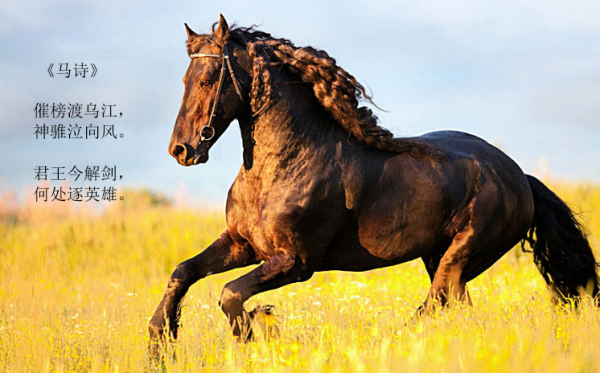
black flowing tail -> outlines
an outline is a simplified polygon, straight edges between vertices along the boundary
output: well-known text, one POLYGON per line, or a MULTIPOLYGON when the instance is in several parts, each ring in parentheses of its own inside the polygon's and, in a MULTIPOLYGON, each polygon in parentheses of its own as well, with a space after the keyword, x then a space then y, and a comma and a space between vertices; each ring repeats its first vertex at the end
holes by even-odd
POLYGON ((588 241, 579 223, 568 206, 539 180, 532 176, 527 175, 532 192, 535 206, 534 221, 526 239, 533 249, 534 261, 545 280, 554 291, 559 299, 566 302, 569 298, 576 299, 585 294, 592 296, 598 305, 599 300, 599 282, 596 270, 598 266, 588 241), (533 235, 534 229, 536 237, 534 241, 533 235))

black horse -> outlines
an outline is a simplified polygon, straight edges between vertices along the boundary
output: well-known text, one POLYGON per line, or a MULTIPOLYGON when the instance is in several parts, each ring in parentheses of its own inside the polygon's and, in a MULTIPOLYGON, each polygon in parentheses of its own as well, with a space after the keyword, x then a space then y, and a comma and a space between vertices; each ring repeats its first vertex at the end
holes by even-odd
POLYGON ((538 179, 523 173, 519 166, 500 150, 473 135, 453 131, 435 132, 412 138, 394 138, 390 132, 377 125, 377 119, 368 108, 359 106, 359 99, 371 100, 362 86, 324 51, 309 47, 296 47, 290 40, 276 38, 253 28, 229 27, 222 16, 209 35, 198 35, 187 27, 187 47, 191 62, 183 80, 186 88, 169 146, 169 152, 183 167, 207 162, 209 150, 235 118, 239 122, 244 150, 243 165, 230 190, 226 206, 227 230, 203 252, 179 265, 170 278, 166 293, 150 322, 151 349, 155 351, 169 329, 171 339, 176 339, 181 300, 190 286, 203 277, 254 264, 262 264, 244 276, 226 285, 219 300, 237 338, 249 338, 251 315, 242 306, 252 295, 309 279, 315 272, 333 270, 364 271, 422 258, 432 282, 429 293, 419 312, 429 313, 435 304, 445 305, 451 299, 470 302, 465 283, 481 274, 520 241, 531 244, 538 269, 561 300, 598 295, 597 264, 587 240, 570 209, 538 179))

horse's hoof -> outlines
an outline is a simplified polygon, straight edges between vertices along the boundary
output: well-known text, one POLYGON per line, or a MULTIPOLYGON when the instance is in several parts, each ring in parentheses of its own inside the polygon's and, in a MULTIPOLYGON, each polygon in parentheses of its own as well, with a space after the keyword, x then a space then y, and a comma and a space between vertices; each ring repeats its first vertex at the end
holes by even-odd
POLYGON ((259 305, 249 312, 252 329, 255 331, 256 337, 261 337, 265 340, 269 340, 280 336, 280 331, 278 325, 280 323, 275 312, 275 307, 271 305, 259 305))

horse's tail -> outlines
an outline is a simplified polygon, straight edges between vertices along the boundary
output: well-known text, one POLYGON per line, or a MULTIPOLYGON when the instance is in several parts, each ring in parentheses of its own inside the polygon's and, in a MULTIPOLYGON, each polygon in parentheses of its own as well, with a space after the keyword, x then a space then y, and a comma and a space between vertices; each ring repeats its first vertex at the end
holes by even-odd
POLYGON ((532 192, 535 206, 534 219, 533 223, 526 238, 533 250, 535 264, 548 284, 553 290, 558 299, 567 302, 569 298, 577 300, 585 294, 592 296, 598 305, 599 301, 599 281, 596 271, 598 264, 595 260, 592 250, 579 222, 575 218, 573 213, 566 204, 540 181, 533 176, 527 175, 532 192), (535 229, 536 240, 532 236, 535 229))

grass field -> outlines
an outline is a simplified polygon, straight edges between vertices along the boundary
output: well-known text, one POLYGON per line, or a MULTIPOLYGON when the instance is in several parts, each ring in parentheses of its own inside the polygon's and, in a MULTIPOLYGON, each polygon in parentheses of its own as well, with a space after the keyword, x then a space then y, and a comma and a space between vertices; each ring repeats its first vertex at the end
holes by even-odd
MULTIPOLYGON (((164 369, 169 372, 229 371, 282 372, 290 371, 447 372, 509 371, 514 372, 600 372, 600 311, 585 303, 578 312, 552 305, 546 285, 533 263, 532 256, 516 248, 468 286, 475 307, 454 307, 431 318, 405 325, 427 293, 429 281, 421 261, 364 273, 333 272, 317 274, 309 281, 258 295, 247 303, 248 310, 258 304, 275 304, 281 333, 278 338, 243 344, 236 344, 217 302, 224 283, 250 270, 244 269, 210 277, 197 283, 185 298, 180 339, 174 347, 177 358, 167 360, 164 369)), ((211 243, 224 229, 224 213, 178 209, 148 194, 129 192, 124 202, 114 203, 102 213, 38 205, 9 205, 10 196, 5 197, 0 218, 0 372, 141 372, 147 369, 147 324, 161 297, 171 272, 179 262, 191 257, 211 243)), ((590 234, 590 241, 598 257, 600 249, 600 185, 548 183, 574 209, 590 234)))

